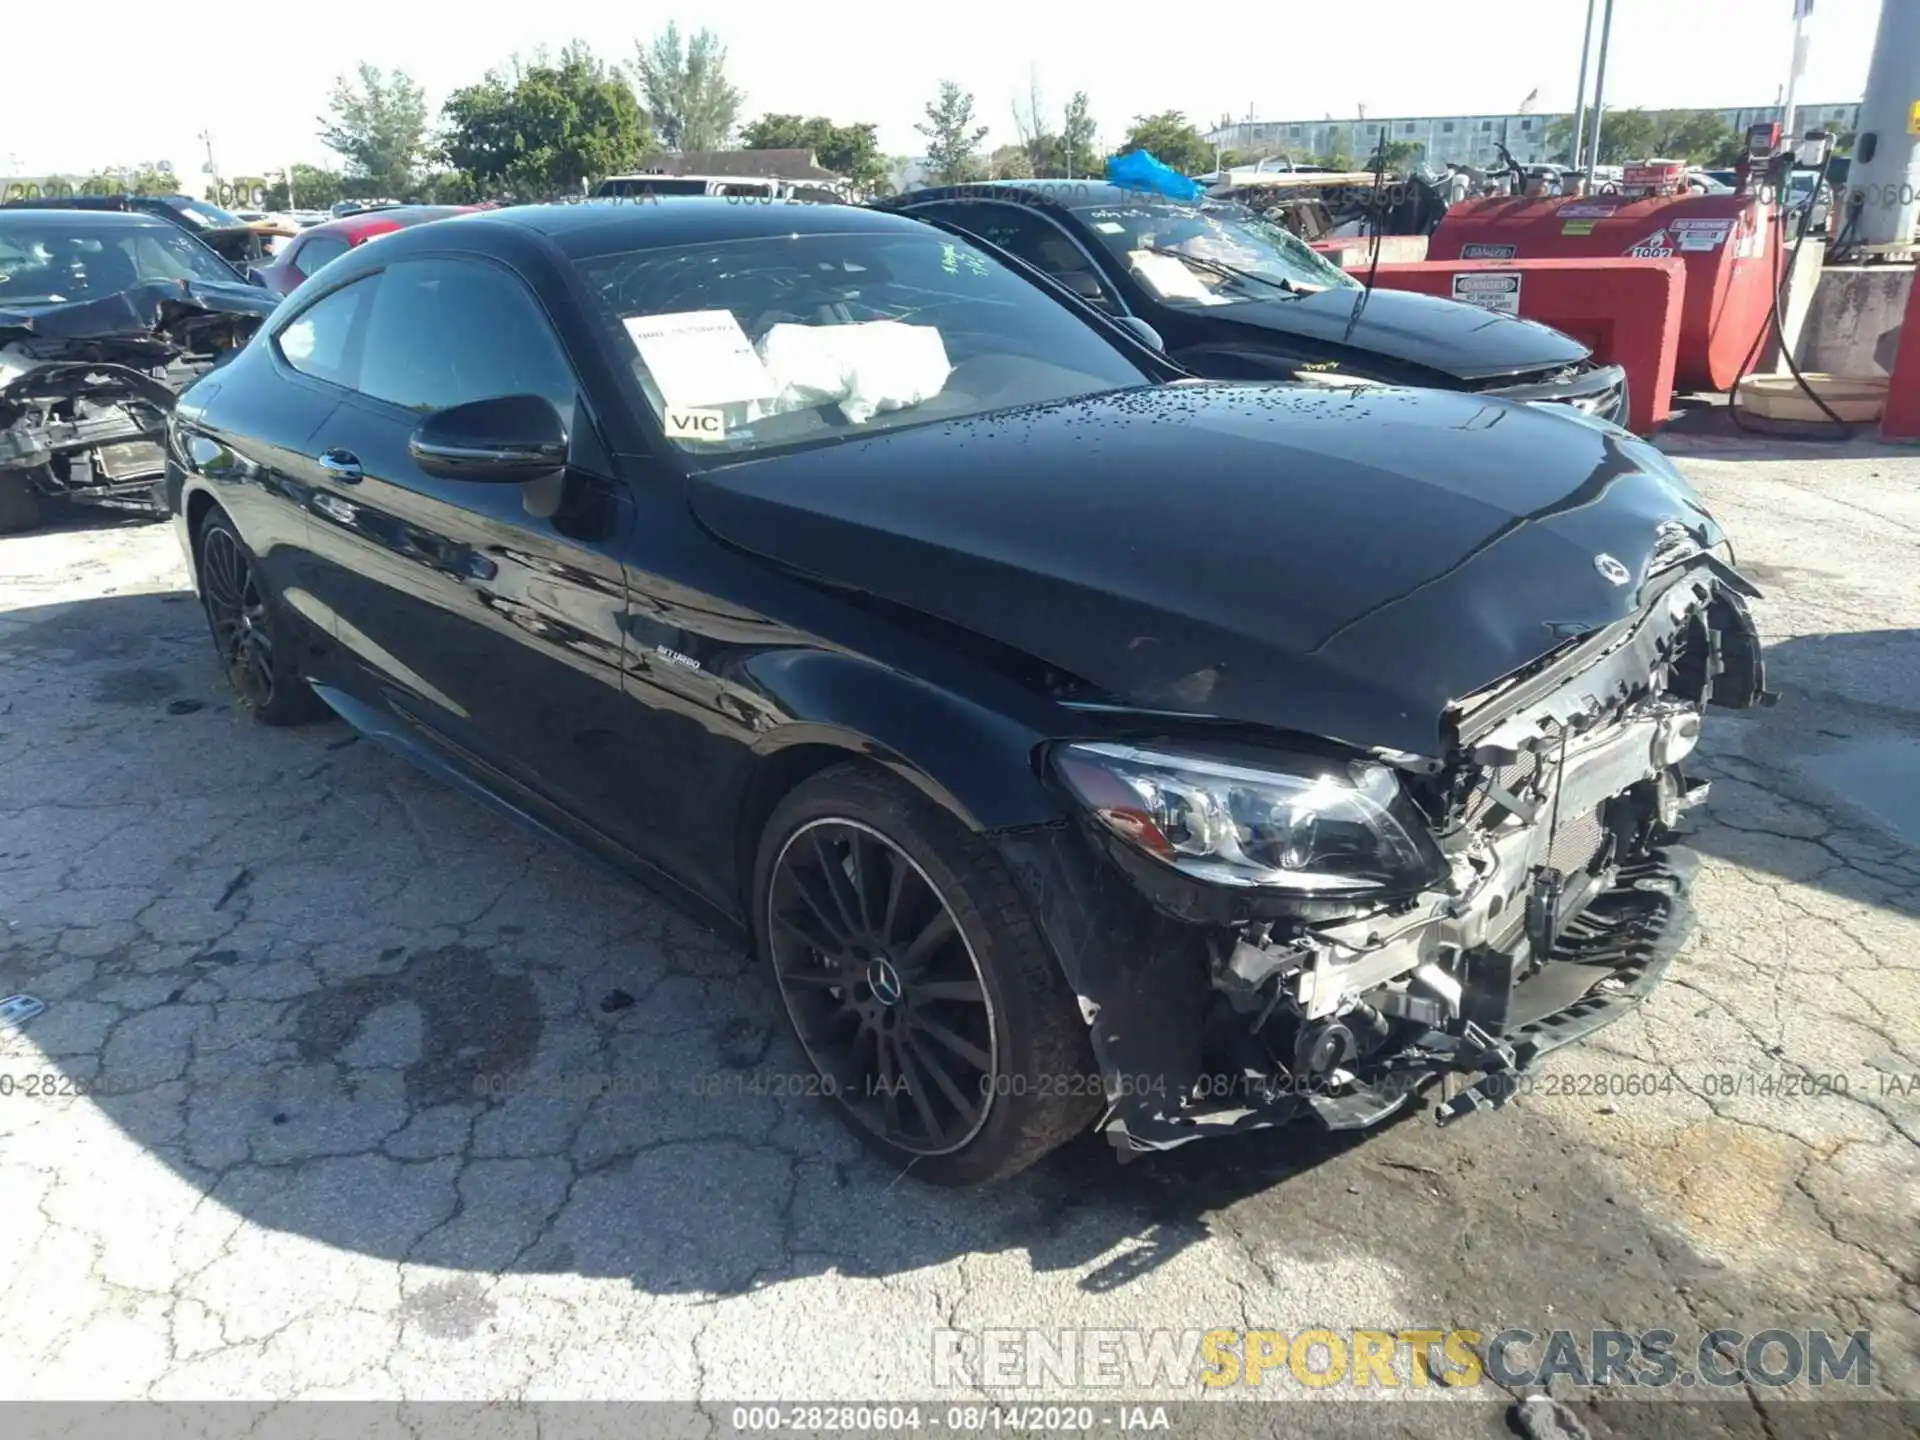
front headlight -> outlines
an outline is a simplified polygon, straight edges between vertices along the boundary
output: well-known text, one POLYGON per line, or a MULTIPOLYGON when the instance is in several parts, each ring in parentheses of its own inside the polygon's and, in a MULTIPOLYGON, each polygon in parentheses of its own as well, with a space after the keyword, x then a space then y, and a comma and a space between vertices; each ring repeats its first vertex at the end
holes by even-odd
POLYGON ((1052 755, 1056 774, 1102 826, 1138 850, 1193 878, 1224 885, 1275 889, 1319 896, 1418 891, 1444 874, 1444 863, 1392 769, 1381 764, 1288 756, 1284 768, 1104 743, 1064 745, 1052 755))

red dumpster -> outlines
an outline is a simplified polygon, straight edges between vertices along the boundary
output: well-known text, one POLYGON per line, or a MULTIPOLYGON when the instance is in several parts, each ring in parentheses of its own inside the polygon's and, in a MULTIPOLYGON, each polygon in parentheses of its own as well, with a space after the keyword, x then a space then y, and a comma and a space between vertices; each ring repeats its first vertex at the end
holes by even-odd
POLYGON ((1679 259, 1688 270, 1675 379, 1681 389, 1730 390, 1768 325, 1779 276, 1779 229, 1772 208, 1759 198, 1733 195, 1638 198, 1602 195, 1589 197, 1497 198, 1453 206, 1429 240, 1430 261, 1596 258, 1679 259))
POLYGON ((1550 326, 1589 346, 1599 364, 1619 364, 1627 371, 1630 412, 1626 427, 1645 436, 1669 418, 1686 288, 1686 271, 1677 259, 1660 260, 1575 259, 1433 262, 1350 266, 1347 273, 1360 280, 1373 273, 1377 286, 1457 299, 1476 290, 1478 281, 1496 282, 1516 314, 1550 326))

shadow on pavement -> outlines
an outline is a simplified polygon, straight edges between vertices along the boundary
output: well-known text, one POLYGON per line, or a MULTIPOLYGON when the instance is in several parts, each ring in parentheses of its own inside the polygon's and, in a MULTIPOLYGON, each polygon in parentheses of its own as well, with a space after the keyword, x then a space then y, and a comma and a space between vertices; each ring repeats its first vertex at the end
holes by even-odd
MULTIPOLYGON (((964 1257, 1022 1256, 1021 1271, 1072 1274, 1083 1297, 1175 1284, 1227 1326, 1291 1323, 1263 1307, 1366 1326, 1412 1301, 1427 1325, 1640 1326, 1840 1324, 1825 1293, 1708 1254, 1641 1204, 1583 1127, 1526 1104, 1440 1132, 1417 1114, 1359 1140, 1299 1128, 1200 1143, 1122 1166, 1091 1137, 1002 1186, 968 1193, 926 1188, 867 1159, 818 1100, 779 1092, 803 1067, 767 986, 745 957, 648 898, 517 832, 332 725, 276 733, 236 715, 219 689, 197 608, 179 594, 113 597, 5 615, 0 663, 15 680, 0 727, 0 886, 0 991, 29 990, 50 1002, 25 1038, 115 1126, 186 1183, 155 1223, 220 1238, 210 1255, 280 1231, 359 1255, 486 1276, 526 1272, 622 1278, 644 1293, 733 1295, 814 1276, 909 1277, 964 1257), (516 1077, 510 1094, 484 1093, 492 1076, 516 1077)), ((405 1302, 434 1334, 477 1335, 495 1311, 487 1290, 458 1278, 420 1289, 405 1302)), ((1752 1152, 1687 1155, 1685 1166, 1753 1166, 1752 1152)))

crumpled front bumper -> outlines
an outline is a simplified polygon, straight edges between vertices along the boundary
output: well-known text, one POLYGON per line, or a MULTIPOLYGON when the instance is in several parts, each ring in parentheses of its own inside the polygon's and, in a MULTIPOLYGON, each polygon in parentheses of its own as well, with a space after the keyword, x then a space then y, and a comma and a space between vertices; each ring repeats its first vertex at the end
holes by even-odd
POLYGON ((1688 892, 1699 861, 1685 845, 1668 843, 1647 860, 1629 865, 1566 926, 1544 967, 1515 985, 1494 974, 1461 997, 1472 1023, 1464 1037, 1434 1029, 1357 1067, 1355 1083, 1331 1090, 1247 1082, 1219 1065, 1217 1041, 1224 1029, 1244 1029, 1246 1017, 1227 1012, 1211 982, 1203 927, 1173 920, 1151 907, 1080 831, 1066 825, 1000 835, 1000 850, 1032 900, 1043 931, 1078 993, 1110 1104, 1100 1126, 1122 1155, 1311 1119, 1330 1129, 1368 1129, 1403 1111, 1418 1095, 1451 1076, 1467 1085, 1435 1113, 1440 1124, 1505 1103, 1519 1087, 1519 1078, 1546 1056, 1619 1019, 1651 994, 1694 927, 1688 892))
POLYGON ((1630 414, 1630 389, 1626 370, 1620 365, 1593 366, 1568 379, 1541 384, 1519 384, 1492 388, 1484 392, 1502 399, 1569 408, 1589 416, 1627 428, 1630 414))

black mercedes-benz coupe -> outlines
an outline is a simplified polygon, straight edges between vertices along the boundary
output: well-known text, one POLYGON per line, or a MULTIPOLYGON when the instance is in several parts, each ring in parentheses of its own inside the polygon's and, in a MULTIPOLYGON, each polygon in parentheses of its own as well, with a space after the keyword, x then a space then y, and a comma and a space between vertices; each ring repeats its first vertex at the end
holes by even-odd
POLYGON ((1298 1118, 1355 1129, 1382 1121, 1443 1075, 1462 1079, 1442 1118, 1505 1101, 1535 1058, 1617 1016, 1659 979, 1685 929, 1687 857, 1675 829, 1705 791, 1682 773, 1707 708, 1765 701, 1761 655, 1725 536, 1661 455, 1607 423, 1477 395, 1386 388, 1358 393, 1193 379, 1121 325, 947 229, 865 209, 712 201, 510 208, 402 231, 340 259, 295 292, 242 353, 186 392, 170 430, 172 503, 222 667, 265 724, 332 713, 466 790, 735 926, 769 970, 822 1091, 866 1140, 923 1179, 960 1184, 1009 1174, 1091 1126, 1126 1153, 1298 1118))
POLYGON ((919 190, 875 202, 881 208, 953 224, 1032 266, 1111 316, 1130 316, 1157 330, 1174 360, 1193 373, 1217 379, 1283 378, 1345 387, 1357 382, 1427 386, 1561 406, 1625 425, 1630 410, 1626 373, 1621 366, 1597 364, 1588 345, 1536 322, 1443 298, 1364 286, 1280 226, 1244 205, 1210 198, 1188 202, 1096 180, 989 181, 919 190))

